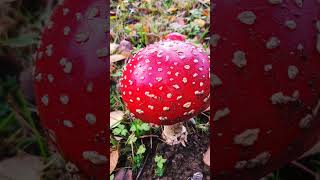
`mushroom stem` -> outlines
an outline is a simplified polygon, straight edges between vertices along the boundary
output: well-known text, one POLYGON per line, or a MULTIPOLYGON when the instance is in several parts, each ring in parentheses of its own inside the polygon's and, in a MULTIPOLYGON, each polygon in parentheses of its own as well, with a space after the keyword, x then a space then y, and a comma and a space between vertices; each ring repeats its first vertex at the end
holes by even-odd
POLYGON ((187 138, 188 133, 185 127, 184 125, 183 127, 183 123, 176 123, 178 124, 170 125, 165 125, 162 133, 162 137, 165 141, 167 144, 172 145, 181 144, 184 146, 186 146, 187 138))
POLYGON ((208 166, 210 166, 210 146, 207 151, 204 153, 203 158, 203 162, 208 166))

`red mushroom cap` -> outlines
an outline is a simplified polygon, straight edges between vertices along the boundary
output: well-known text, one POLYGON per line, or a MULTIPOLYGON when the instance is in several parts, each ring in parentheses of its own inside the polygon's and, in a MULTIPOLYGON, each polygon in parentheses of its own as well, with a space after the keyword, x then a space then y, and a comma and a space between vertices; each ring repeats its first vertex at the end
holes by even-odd
POLYGON ((185 36, 179 33, 168 33, 170 34, 166 35, 164 39, 167 40, 174 40, 181 41, 185 41, 185 36))
POLYGON ((107 80, 106 72, 108 72, 106 29, 106 1, 102 0, 83 0, 79 1, 71 0, 65 0, 64 3, 60 3, 54 12, 42 36, 42 42, 37 53, 37 58, 35 76, 36 97, 40 118, 50 137, 54 143, 62 153, 66 160, 73 164, 82 172, 89 176, 95 177, 98 179, 105 179, 108 177, 106 169, 107 161, 106 139, 107 135, 107 119, 106 108, 107 80))
POLYGON ((213 48, 212 55, 215 59, 213 105, 214 119, 213 136, 214 142, 213 159, 214 178, 225 180, 238 179, 255 180, 297 158, 315 143, 320 134, 320 120, 319 116, 320 98, 320 31, 319 15, 320 5, 317 1, 298 1, 266 0, 262 1, 242 0, 241 3, 237 1, 217 1, 214 12, 213 32, 212 41, 213 48))
MULTIPOLYGON (((198 114, 208 107, 209 103, 210 80, 209 79, 209 58, 203 49, 197 47, 187 42, 172 40, 170 39, 149 45, 142 49, 129 60, 123 72, 120 82, 120 86, 123 100, 126 104, 127 108, 138 118, 146 122, 157 124, 171 125, 188 119, 198 114)), ((177 37, 183 37, 181 35, 177 37)))

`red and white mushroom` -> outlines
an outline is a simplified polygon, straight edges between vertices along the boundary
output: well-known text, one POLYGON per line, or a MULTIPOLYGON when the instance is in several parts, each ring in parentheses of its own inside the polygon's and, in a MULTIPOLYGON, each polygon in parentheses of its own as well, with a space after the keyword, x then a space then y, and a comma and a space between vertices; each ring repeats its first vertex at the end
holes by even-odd
POLYGON ((106 169, 108 152, 106 147, 107 141, 107 110, 106 94, 108 94, 106 73, 108 72, 107 49, 106 7, 107 7, 106 1, 102 0, 83 0, 79 1, 71 0, 65 0, 56 7, 48 24, 43 33, 41 43, 36 55, 35 85, 36 91, 36 97, 40 118, 52 141, 68 162, 72 171, 78 171, 96 179, 106 179, 108 176, 106 169))
POLYGON ((320 100, 320 2, 315 0, 308 1, 296 0, 289 1, 277 0, 254 1, 248 0, 240 1, 216 1, 213 19, 213 35, 211 41, 213 48, 212 55, 215 59, 214 66, 213 110, 214 114, 213 138, 214 146, 212 150, 214 155, 213 160, 214 178, 221 179, 257 179, 270 172, 297 158, 301 155, 316 142, 320 134, 320 120, 319 116, 320 100))
POLYGON ((181 122, 187 120, 205 110, 209 105, 210 78, 209 77, 209 57, 202 49, 184 41, 186 39, 180 34, 174 33, 166 36, 166 40, 155 43, 143 48, 130 59, 124 69, 120 82, 120 86, 122 98, 130 112, 136 117, 146 122, 161 125, 165 125, 162 136, 169 145, 182 143, 184 145, 187 140, 187 133, 186 129, 181 122))

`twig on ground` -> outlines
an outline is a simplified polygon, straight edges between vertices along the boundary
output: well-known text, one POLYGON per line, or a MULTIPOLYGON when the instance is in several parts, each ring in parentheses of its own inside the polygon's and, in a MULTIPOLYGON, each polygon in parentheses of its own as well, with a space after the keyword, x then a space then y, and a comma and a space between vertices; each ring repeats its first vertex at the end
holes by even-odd
POLYGON ((149 157, 150 153, 151 152, 149 152, 146 157, 144 162, 139 171, 136 178, 138 180, 142 172, 149 157))
POLYGON ((313 171, 299 162, 297 161, 292 161, 291 164, 298 168, 314 177, 316 180, 318 180, 319 176, 318 178, 319 174, 318 176, 317 173, 313 171))
POLYGON ((159 138, 159 136, 157 135, 142 135, 144 136, 140 136, 139 138, 143 138, 154 137, 159 138))

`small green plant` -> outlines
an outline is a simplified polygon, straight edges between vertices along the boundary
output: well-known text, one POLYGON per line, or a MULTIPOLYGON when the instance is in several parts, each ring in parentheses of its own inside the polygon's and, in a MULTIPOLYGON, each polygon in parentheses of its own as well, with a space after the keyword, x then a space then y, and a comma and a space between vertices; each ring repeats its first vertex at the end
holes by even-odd
POLYGON ((14 143, 19 150, 24 150, 35 145, 37 145, 36 153, 39 153, 45 160, 48 156, 48 150, 46 145, 45 140, 39 130, 39 124, 33 119, 32 114, 29 108, 29 105, 22 92, 18 85, 15 77, 11 76, 8 76, 4 78, 0 78, 0 131, 0 135, 15 140, 11 142, 14 143), (22 138, 18 138, 14 139, 14 136, 18 136, 21 131, 21 125, 17 118, 18 116, 24 125, 24 123, 28 126, 31 133, 29 137, 22 138), (10 101, 7 100, 10 99, 10 101))
POLYGON ((118 136, 119 135, 124 137, 125 136, 129 133, 128 132, 124 125, 123 124, 119 124, 116 128, 114 128, 112 132, 113 134, 118 136))
POLYGON ((116 90, 116 85, 111 85, 110 90, 110 111, 115 110, 125 110, 125 107, 121 99, 120 93, 116 90))
POLYGON ((143 48, 143 45, 139 44, 137 46, 133 48, 132 54, 136 54, 137 52, 143 48))
POLYGON ((144 159, 144 154, 146 150, 145 145, 143 144, 139 146, 135 156, 133 158, 133 170, 135 170, 141 167, 143 159, 144 159))
POLYGON ((209 130, 210 126, 209 122, 206 121, 208 120, 204 120, 204 118, 195 117, 193 118, 196 129, 200 131, 205 133, 209 133, 209 130))
POLYGON ((136 119, 131 122, 130 129, 130 134, 127 138, 128 131, 124 125, 120 124, 113 130, 113 134, 116 135, 120 135, 124 137, 127 137, 126 144, 130 146, 131 150, 131 156, 127 158, 131 161, 133 172, 137 171, 141 166, 144 158, 144 154, 146 150, 146 148, 144 144, 139 144, 141 143, 137 141, 140 136, 143 135, 150 130, 150 126, 146 123, 145 123, 138 119, 136 119))
POLYGON ((114 175, 113 173, 110 177, 110 180, 114 180, 114 175))
POLYGON ((190 16, 186 18, 188 21, 191 21, 195 19, 206 19, 206 16, 203 16, 201 11, 197 9, 192 9, 194 10, 190 10, 190 16))
POLYGON ((164 167, 164 163, 166 162, 166 158, 165 160, 161 155, 156 155, 154 159, 156 164, 156 167, 155 172, 156 176, 160 177, 163 176, 165 168, 164 167))
POLYGON ((136 32, 139 37, 139 44, 135 44, 137 45, 142 44, 140 45, 146 46, 148 43, 148 39, 147 34, 144 29, 143 25, 141 23, 137 23, 135 26, 135 28, 137 32, 136 32))
MULTIPOLYGON (((140 143, 135 143, 137 142, 137 138, 133 132, 128 138, 126 144, 131 146, 131 158, 132 168, 134 172, 138 170, 141 166, 142 162, 144 158, 144 154, 146 150, 145 145, 143 144, 138 147, 136 152, 136 154, 134 150, 135 148, 140 143)), ((129 156, 128 158, 130 159, 129 156)))
POLYGON ((143 144, 141 145, 140 145, 137 151, 138 156, 139 155, 143 155, 145 153, 146 149, 144 144, 143 144))
POLYGON ((110 143, 113 149, 114 148, 118 146, 118 141, 114 138, 111 136, 110 137, 110 143))
POLYGON ((127 144, 134 144, 137 140, 137 136, 136 138, 135 134, 131 134, 128 138, 127 140, 127 144))
POLYGON ((173 4, 173 1, 171 0, 164 0, 163 5, 165 8, 165 9, 169 9, 173 4))
POLYGON ((150 130, 150 126, 146 123, 145 123, 138 119, 137 119, 133 121, 130 128, 130 131, 134 133, 137 137, 139 137, 150 130))
POLYGON ((196 124, 196 128, 200 130, 205 133, 209 133, 209 127, 210 127, 209 123, 204 123, 206 124, 196 124))
POLYGON ((194 36, 198 35, 201 31, 201 28, 197 25, 193 25, 195 26, 191 26, 190 29, 191 29, 188 35, 190 36, 194 36))

